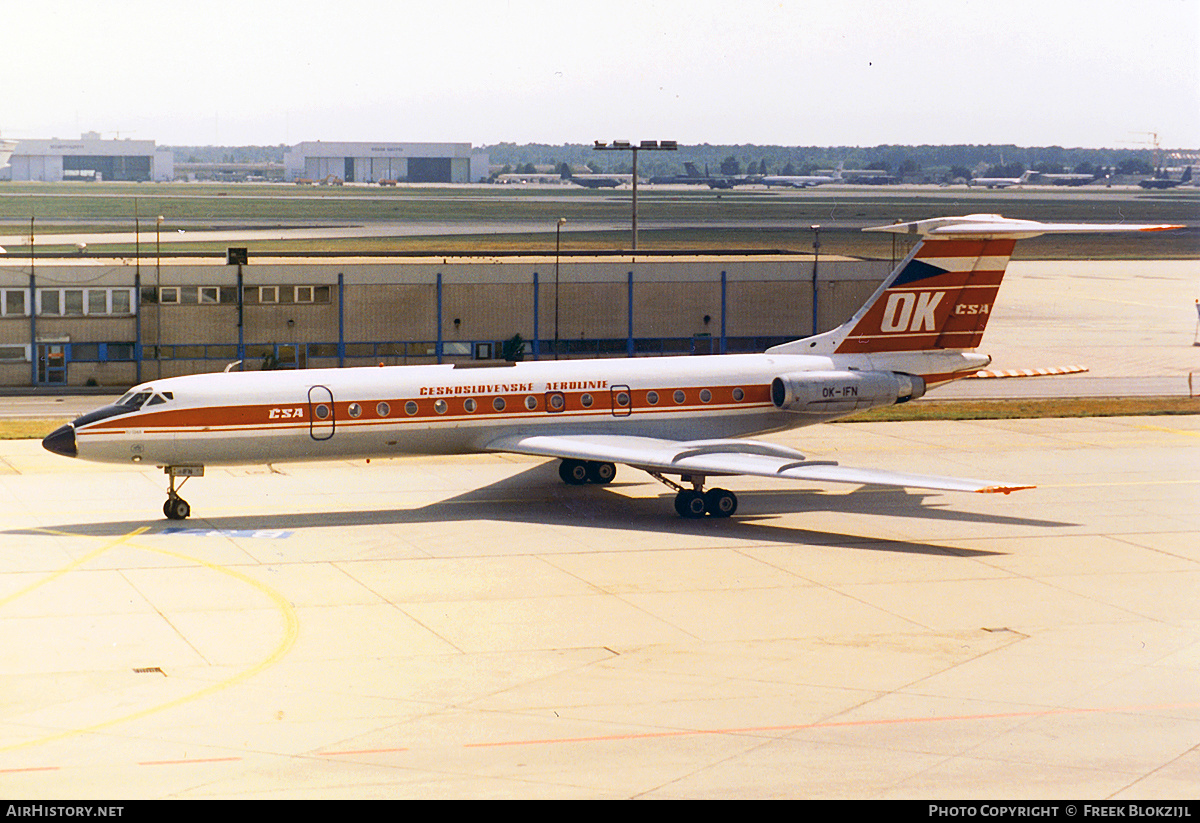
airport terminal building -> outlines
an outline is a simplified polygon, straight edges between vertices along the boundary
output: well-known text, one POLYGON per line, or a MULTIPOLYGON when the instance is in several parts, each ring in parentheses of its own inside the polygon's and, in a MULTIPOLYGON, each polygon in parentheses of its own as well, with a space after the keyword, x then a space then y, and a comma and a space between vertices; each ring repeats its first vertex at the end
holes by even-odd
MULTIPOLYGON (((365 257, 252 257, 242 266, 212 257, 140 258, 58 257, 0 257, 0 386, 104 385, 118 391, 151 378, 220 371, 239 360, 243 369, 340 367, 497 360, 516 345, 524 359, 619 357, 756 351, 812 333, 813 261, 808 255, 743 254, 691 256, 565 255, 557 262, 553 256, 429 258, 365 257)), ((819 329, 833 328, 856 311, 892 268, 888 261, 822 259, 817 293, 819 329)))
POLYGON ((102 140, 97 132, 87 132, 77 140, 43 139, 23 139, 18 142, 6 168, 0 168, 0 180, 46 182, 79 181, 171 181, 174 176, 172 151, 157 147, 153 140, 102 140))
POLYGON ((285 181, 292 182, 306 180, 315 182, 334 181, 349 183, 379 183, 385 181, 421 183, 465 183, 476 182, 487 179, 489 159, 486 153, 472 150, 470 143, 395 143, 327 142, 302 142, 285 153, 285 181))

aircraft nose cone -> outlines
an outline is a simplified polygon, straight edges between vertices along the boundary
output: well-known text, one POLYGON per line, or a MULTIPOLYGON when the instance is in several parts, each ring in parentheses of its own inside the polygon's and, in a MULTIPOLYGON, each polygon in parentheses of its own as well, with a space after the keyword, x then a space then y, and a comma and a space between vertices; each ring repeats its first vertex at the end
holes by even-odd
POLYGON ((77 452, 74 428, 70 424, 61 426, 43 439, 42 444, 45 449, 56 454, 69 457, 77 457, 77 452))

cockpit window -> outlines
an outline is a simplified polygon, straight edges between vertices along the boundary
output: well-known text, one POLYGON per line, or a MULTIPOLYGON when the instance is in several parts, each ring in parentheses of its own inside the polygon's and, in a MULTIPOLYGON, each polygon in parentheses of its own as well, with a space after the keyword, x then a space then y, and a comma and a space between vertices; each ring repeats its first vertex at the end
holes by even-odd
POLYGON ((150 400, 150 396, 153 392, 145 391, 134 392, 130 391, 118 401, 116 401, 116 406, 123 406, 127 408, 140 409, 146 401, 150 400))

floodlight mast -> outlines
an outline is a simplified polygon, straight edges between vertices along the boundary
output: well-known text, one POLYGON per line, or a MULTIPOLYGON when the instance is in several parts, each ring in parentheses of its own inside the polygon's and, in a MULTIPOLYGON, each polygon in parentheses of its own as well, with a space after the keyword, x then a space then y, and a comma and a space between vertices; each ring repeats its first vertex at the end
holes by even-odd
POLYGON ((652 140, 644 140, 636 145, 626 140, 615 140, 610 143, 596 140, 594 144, 594 149, 604 151, 628 151, 632 153, 632 219, 631 223, 632 241, 632 250, 636 252, 638 235, 637 220, 638 162, 638 152, 643 151, 675 151, 678 147, 677 141, 671 140, 656 141, 652 140))

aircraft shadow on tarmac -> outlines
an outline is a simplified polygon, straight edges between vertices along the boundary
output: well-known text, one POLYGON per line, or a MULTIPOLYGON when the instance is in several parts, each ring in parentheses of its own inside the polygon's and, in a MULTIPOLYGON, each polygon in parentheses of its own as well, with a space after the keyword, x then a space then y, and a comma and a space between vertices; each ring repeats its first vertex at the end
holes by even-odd
POLYGON ((550 526, 576 526, 647 533, 713 535, 733 540, 968 557, 988 556, 1002 553, 917 542, 797 528, 773 522, 779 515, 834 511, 857 515, 882 515, 934 521, 1054 528, 1077 525, 1072 523, 953 510, 948 504, 926 502, 931 497, 942 498, 941 493, 917 492, 897 488, 864 486, 848 493, 834 493, 812 488, 782 488, 773 491, 741 491, 739 510, 732 518, 685 520, 674 515, 670 491, 654 497, 629 498, 615 490, 640 483, 616 483, 606 486, 564 486, 558 479, 556 462, 550 461, 497 482, 436 503, 412 509, 272 513, 207 517, 195 516, 184 524, 163 520, 65 524, 37 529, 4 530, 1 534, 24 535, 70 534, 93 537, 120 537, 149 524, 149 535, 169 533, 173 530, 286 530, 464 521, 500 521, 550 526))

